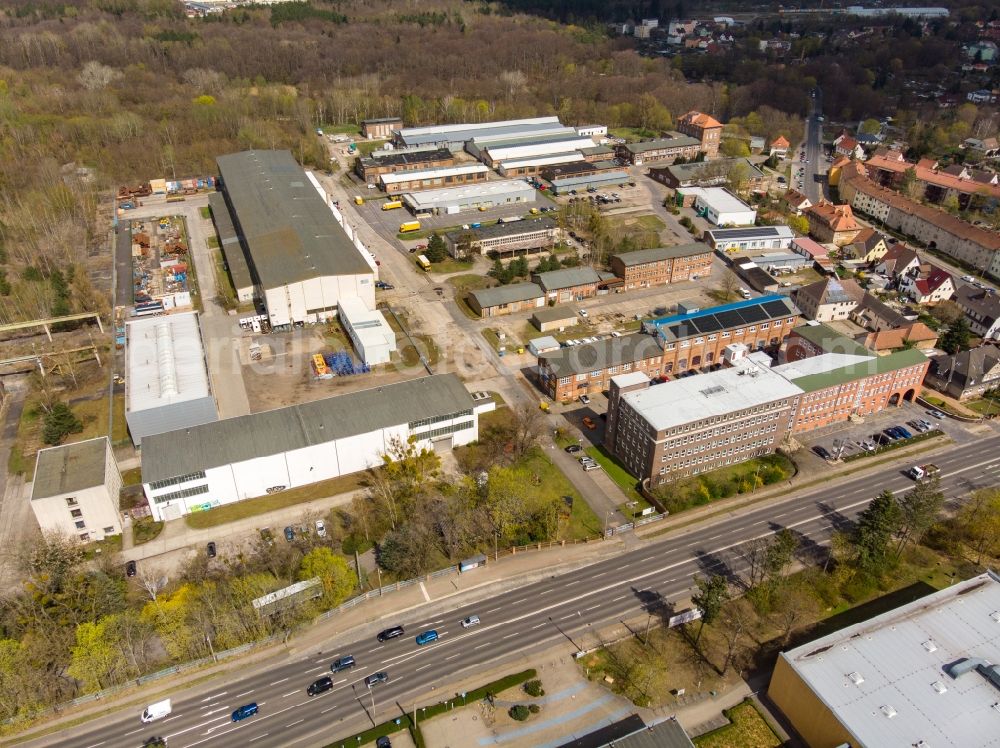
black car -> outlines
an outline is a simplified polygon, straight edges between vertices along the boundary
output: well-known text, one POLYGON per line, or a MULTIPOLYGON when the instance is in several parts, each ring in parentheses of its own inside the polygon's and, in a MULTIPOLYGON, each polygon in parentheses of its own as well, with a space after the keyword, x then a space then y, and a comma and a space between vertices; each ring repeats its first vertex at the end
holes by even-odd
POLYGON ((370 689, 375 686, 389 681, 389 675, 385 672, 377 672, 366 677, 364 681, 366 686, 370 689))
POLYGON ((356 663, 355 658, 349 655, 336 659, 331 665, 331 672, 338 673, 354 667, 356 663))
POLYGON ((333 679, 329 676, 325 676, 318 679, 307 688, 307 692, 309 696, 314 696, 332 689, 333 685, 333 679))
POLYGON ((815 454, 825 460, 830 460, 832 456, 829 451, 825 448, 817 445, 812 448, 815 454))
POLYGON ((568 453, 574 453, 582 451, 582 446, 575 444, 571 444, 564 449, 568 453))
POLYGON ((378 634, 377 638, 379 642, 383 642, 403 636, 405 632, 403 626, 395 626, 382 631, 378 634))
POLYGON ((137 570, 137 566, 136 561, 131 560, 126 563, 125 570, 127 577, 132 577, 136 576, 137 570))
POLYGON ((215 541, 210 541, 207 545, 207 554, 209 558, 214 558, 217 554, 217 549, 215 541))
POLYGON ((294 531, 292 527, 289 526, 284 528, 284 535, 287 542, 292 542, 294 538, 294 531))
POLYGON ((390 740, 388 736, 380 736, 376 741, 376 748, 391 748, 391 744, 390 740))

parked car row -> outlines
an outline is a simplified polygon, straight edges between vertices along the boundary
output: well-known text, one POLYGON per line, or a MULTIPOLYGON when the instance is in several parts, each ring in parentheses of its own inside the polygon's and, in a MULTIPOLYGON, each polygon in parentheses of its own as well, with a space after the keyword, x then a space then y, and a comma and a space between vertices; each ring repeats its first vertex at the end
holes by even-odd
MULTIPOLYGON (((898 425, 890 426, 878 433, 873 434, 869 437, 855 441, 846 441, 835 446, 842 454, 858 450, 866 452, 874 452, 881 446, 904 440, 913 438, 914 433, 925 433, 935 430, 937 427, 929 421, 921 418, 907 421, 906 425, 911 429, 898 425)), ((825 446, 817 445, 812 447, 812 451, 821 458, 828 461, 834 459, 834 455, 825 446)), ((928 414, 932 414, 940 411, 932 411, 928 414)))
POLYGON ((585 455, 580 458, 580 464, 584 471, 589 471, 593 470, 600 469, 600 464, 595 460, 589 456, 585 455))

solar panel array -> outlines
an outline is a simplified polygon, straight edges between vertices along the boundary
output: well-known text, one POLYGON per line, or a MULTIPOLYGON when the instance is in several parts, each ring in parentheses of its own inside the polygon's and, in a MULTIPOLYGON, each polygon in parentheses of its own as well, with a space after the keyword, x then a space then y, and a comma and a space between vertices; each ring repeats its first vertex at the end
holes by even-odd
POLYGON ((774 227, 752 227, 754 228, 726 229, 711 230, 709 233, 716 239, 727 239, 734 236, 743 237, 749 239, 771 237, 777 237, 780 232, 774 227))
POLYGON ((755 305, 751 305, 737 309, 731 309, 719 312, 700 312, 690 318, 658 326, 659 333, 665 341, 681 340, 698 335, 712 334, 724 330, 734 329, 746 325, 753 325, 796 314, 785 300, 772 300, 755 305))

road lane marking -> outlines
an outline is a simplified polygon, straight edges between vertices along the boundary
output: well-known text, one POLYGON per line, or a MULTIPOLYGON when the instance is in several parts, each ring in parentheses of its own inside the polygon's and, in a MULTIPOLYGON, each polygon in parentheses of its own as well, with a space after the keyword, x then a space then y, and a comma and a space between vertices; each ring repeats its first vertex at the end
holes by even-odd
POLYGON ((289 728, 301 723, 305 721, 304 718, 296 721, 285 726, 287 728, 289 728))
POLYGON ((297 689, 293 691, 288 693, 281 696, 281 698, 285 698, 296 694, 299 693, 299 689, 297 689))
POLYGON ((425 585, 423 581, 419 582, 419 587, 424 598, 426 602, 430 602, 431 599, 426 589, 425 585))
POLYGON ((232 718, 227 716, 225 717, 217 717, 215 718, 184 729, 166 736, 168 739, 173 738, 188 732, 199 729, 214 722, 217 722, 221 719, 228 721, 232 718))
POLYGON ((319 713, 324 714, 335 709, 339 707, 339 705, 336 705, 321 711, 322 712, 319 713))
POLYGON ((491 646, 492 642, 486 642, 475 647, 472 649, 476 650, 489 646, 491 646))
POLYGON ((201 703, 202 703, 216 699, 220 698, 229 692, 221 692, 221 693, 201 699, 201 703))
POLYGON ((587 612, 601 607, 603 606, 603 604, 599 604, 585 609, 584 610, 583 612, 587 612))
POLYGON ((434 663, 430 663, 423 665, 415 669, 415 672, 419 672, 421 670, 431 666, 434 663))
POLYGON ((532 627, 532 631, 543 627, 547 625, 547 623, 543 622, 532 627))
POLYGON ((248 695, 253 692, 252 688, 251 690, 238 694, 232 698, 239 698, 248 695))
POLYGON ((522 634, 519 632, 513 632, 513 633, 506 635, 502 637, 502 640, 504 640, 515 637, 519 636, 522 634))
POLYGON ((264 734, 251 738, 248 739, 248 742, 253 742, 257 740, 268 736, 270 734, 268 733, 264 733, 264 734))
POLYGON ((269 684, 269 686, 273 686, 286 682, 291 678, 287 677, 276 681, 269 684))
POLYGON ((88 748, 96 748, 99 746, 103 745, 108 741, 101 741, 101 742, 93 744, 89 746, 86 747, 88 748))
POLYGON ((134 734, 138 732, 142 732, 145 728, 146 727, 142 727, 135 730, 126 733, 122 736, 126 736, 134 734))

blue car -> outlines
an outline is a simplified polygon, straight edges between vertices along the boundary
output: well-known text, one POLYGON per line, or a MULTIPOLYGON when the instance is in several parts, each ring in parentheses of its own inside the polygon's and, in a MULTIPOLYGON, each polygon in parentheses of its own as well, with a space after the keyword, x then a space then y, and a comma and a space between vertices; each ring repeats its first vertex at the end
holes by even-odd
POLYGON ((435 641, 439 638, 437 630, 428 630, 418 635, 415 640, 417 645, 423 645, 435 641))
POLYGON ((896 426, 895 428, 897 432, 901 435, 901 438, 909 439, 913 437, 912 433, 905 428, 901 426, 896 426))
POLYGON ((258 706, 256 702, 244 705, 236 709, 232 714, 232 722, 237 722, 257 714, 258 712, 258 706))

